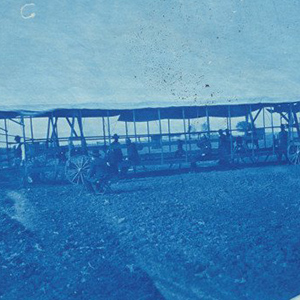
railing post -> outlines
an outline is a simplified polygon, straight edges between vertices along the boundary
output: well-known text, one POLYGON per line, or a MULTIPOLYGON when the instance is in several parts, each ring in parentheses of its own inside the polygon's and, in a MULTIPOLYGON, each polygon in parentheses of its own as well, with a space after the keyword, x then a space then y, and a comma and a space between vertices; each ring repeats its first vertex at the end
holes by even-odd
POLYGON ((148 152, 151 153, 151 147, 150 142, 151 144, 150 134, 149 121, 147 121, 147 129, 148 143, 148 152))
POLYGON ((185 114, 184 108, 182 108, 182 112, 183 122, 184 128, 185 144, 186 149, 185 153, 186 155, 185 154, 186 158, 186 163, 188 160, 188 153, 187 140, 186 129, 185 114))
POLYGON ((162 129, 161 120, 161 113, 159 108, 158 110, 159 126, 160 137, 161 151, 161 164, 165 163, 164 162, 164 158, 163 143, 162 129))
POLYGON ((230 152, 231 160, 233 160, 233 142, 232 131, 231 116, 231 108, 229 104, 228 107, 228 125, 229 129, 228 127, 230 134, 230 152))
POLYGON ((107 111, 107 117, 108 127, 107 125, 108 129, 108 133, 109 145, 111 145, 111 135, 110 126, 109 111, 107 111))
POLYGON ((102 118, 102 128, 103 132, 104 146, 106 146, 106 132, 105 123, 105 119, 103 115, 102 118))
POLYGON ((266 129, 265 114, 265 107, 263 107, 263 120, 264 134, 264 147, 267 148, 266 141, 266 131, 265 133, 266 129))
POLYGON ((274 156, 275 154, 275 146, 274 141, 275 143, 274 128, 274 122, 273 117, 274 109, 271 113, 271 121, 272 137, 272 152, 274 156))
POLYGON ((134 128, 135 140, 136 144, 138 142, 137 135, 136 119, 136 114, 134 109, 133 111, 133 116, 134 128))
POLYGON ((208 108, 206 105, 206 120, 207 124, 208 136, 210 139, 210 120, 209 115, 208 108))

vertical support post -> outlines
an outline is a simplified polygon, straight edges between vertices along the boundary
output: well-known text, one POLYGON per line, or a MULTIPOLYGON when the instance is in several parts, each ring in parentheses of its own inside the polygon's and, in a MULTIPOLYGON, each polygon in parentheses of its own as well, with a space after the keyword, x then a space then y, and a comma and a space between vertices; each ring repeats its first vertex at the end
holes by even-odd
POLYGON ((188 118, 188 138, 189 150, 191 153, 192 148, 191 150, 191 129, 190 118, 188 118))
POLYGON ((273 140, 272 147, 272 152, 274 156, 275 154, 275 143, 274 128, 274 124, 273 115, 274 111, 272 111, 271 114, 271 121, 272 137, 272 142, 273 140))
POLYGON ((105 119, 106 118, 102 117, 102 125, 103 129, 102 127, 103 131, 103 134, 104 146, 106 146, 106 132, 105 123, 105 119))
POLYGON ((128 137, 128 123, 129 122, 125 121, 125 128, 126 140, 128 137))
POLYGON ((296 129, 297 133, 297 137, 300 138, 300 133, 299 122, 297 116, 297 112, 295 111, 293 111, 293 113, 296 129))
POLYGON ((73 136, 76 135, 75 132, 75 127, 74 129, 75 123, 75 118, 74 113, 72 117, 71 130, 71 138, 75 137, 73 136))
POLYGON ((48 122, 47 131, 46 146, 49 147, 49 142, 50 132, 50 128, 51 124, 50 117, 48 117, 48 122))
POLYGON ((8 136, 8 132, 7 119, 4 119, 5 136, 6 144, 6 148, 8 160, 9 160, 9 145, 8 136))
POLYGON ((24 173, 26 179, 28 174, 27 165, 27 161, 26 144, 26 138, 25 125, 24 118, 22 115, 21 118, 22 129, 23 139, 23 145, 22 158, 24 166, 24 173))
POLYGON ((265 107, 263 107, 263 120, 264 134, 264 148, 266 148, 267 147, 266 142, 266 129, 265 114, 265 107))
POLYGON ((169 150, 170 154, 172 150, 171 143, 171 133, 170 124, 170 120, 168 117, 168 134, 169 146, 169 150))
POLYGON ((107 112, 107 120, 108 124, 107 125, 108 129, 108 133, 109 145, 111 145, 111 136, 110 125, 110 121, 109 117, 110 115, 108 110, 107 112))
POLYGON ((53 129, 55 133, 55 143, 56 141, 55 146, 58 147, 59 147, 59 143, 58 128, 58 117, 55 117, 54 122, 54 129, 53 129))
POLYGON ((83 130, 82 115, 81 111, 80 110, 78 111, 77 120, 80 132, 80 135, 81 145, 85 151, 86 149, 87 151, 87 146, 83 130))
POLYGON ((150 135, 149 121, 147 121, 147 129, 148 143, 148 152, 151 153, 151 149, 150 142, 151 144, 150 135))
POLYGON ((52 131, 51 136, 51 140, 52 144, 54 147, 58 147, 59 145, 59 141, 57 127, 58 117, 55 117, 54 119, 53 113, 50 120, 51 120, 52 131))
POLYGON ((137 133, 136 121, 136 117, 135 110, 133 110, 133 114, 134 128, 135 140, 136 144, 138 142, 137 133))
POLYGON ((182 112, 183 122, 184 128, 185 144, 186 150, 185 152, 186 156, 185 154, 186 158, 186 162, 188 161, 188 157, 187 144, 187 138, 186 133, 187 135, 186 129, 185 114, 184 108, 182 108, 182 112))
POLYGON ((252 157, 254 157, 254 134, 255 126, 252 114, 252 107, 253 106, 249 105, 249 113, 251 124, 251 135, 252 151, 252 157))
POLYGON ((31 115, 30 118, 30 124, 31 138, 32 143, 34 143, 34 139, 33 126, 33 121, 31 115))
POLYGON ((230 135, 230 155, 232 161, 233 159, 233 142, 232 131, 231 116, 231 108, 229 104, 228 106, 228 119, 227 117, 228 122, 228 126, 227 128, 229 129, 230 135))
POLYGON ((160 109, 158 109, 159 126, 160 137, 161 151, 161 164, 165 163, 164 162, 164 158, 163 143, 162 128, 161 120, 161 116, 160 109))
POLYGON ((292 106, 290 103, 289 108, 288 118, 289 122, 288 131, 288 135, 289 141, 293 140, 293 123, 294 123, 292 110, 292 106))
POLYGON ((207 124, 208 136, 210 139, 210 120, 209 115, 208 108, 206 105, 206 120, 207 124))

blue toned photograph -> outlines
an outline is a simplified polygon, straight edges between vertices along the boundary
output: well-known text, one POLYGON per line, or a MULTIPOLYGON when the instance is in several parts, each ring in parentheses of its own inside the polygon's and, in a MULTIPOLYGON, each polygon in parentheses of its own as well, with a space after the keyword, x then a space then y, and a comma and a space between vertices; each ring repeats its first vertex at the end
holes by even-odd
POLYGON ((300 0, 92 0, 2 0, 0 6, 0 289, 0 300, 300 300, 300 0))

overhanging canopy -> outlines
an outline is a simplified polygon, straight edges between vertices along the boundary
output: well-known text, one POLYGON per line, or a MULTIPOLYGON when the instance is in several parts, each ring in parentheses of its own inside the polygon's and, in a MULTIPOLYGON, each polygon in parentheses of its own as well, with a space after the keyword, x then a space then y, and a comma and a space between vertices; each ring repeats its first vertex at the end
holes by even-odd
POLYGON ((267 103, 224 105, 196 106, 197 105, 183 106, 157 107, 153 107, 133 109, 118 109, 114 110, 104 109, 56 109, 45 111, 30 111, 26 110, 20 111, 0 111, 0 119, 5 119, 14 118, 22 116, 27 117, 41 118, 48 117, 62 118, 77 117, 87 118, 100 117, 112 117, 119 116, 118 120, 128 122, 142 122, 169 119, 191 119, 209 116, 210 117, 218 117, 222 118, 233 117, 231 118, 245 116, 251 112, 257 111, 263 108, 268 108, 269 112, 285 113, 291 111, 296 112, 300 112, 300 102, 295 102, 293 103, 267 103))

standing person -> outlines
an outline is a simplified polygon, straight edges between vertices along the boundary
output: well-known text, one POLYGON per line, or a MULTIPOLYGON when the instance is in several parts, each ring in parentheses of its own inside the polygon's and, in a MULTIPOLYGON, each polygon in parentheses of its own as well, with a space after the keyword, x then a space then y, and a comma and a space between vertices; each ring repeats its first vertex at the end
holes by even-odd
POLYGON ((185 152, 183 148, 184 143, 183 141, 179 139, 177 142, 177 149, 175 153, 175 158, 180 158, 184 156, 185 154, 185 152))
POLYGON ((219 154, 219 163, 221 164, 225 164, 227 161, 227 138, 222 129, 220 129, 219 131, 218 129, 219 137, 219 146, 218 150, 219 154))
POLYGON ((227 129, 225 130, 226 140, 226 145, 228 153, 232 152, 231 151, 231 143, 232 137, 229 129, 227 129))
POLYGON ((278 135, 278 160, 281 161, 283 156, 285 157, 285 160, 287 160, 287 156, 288 138, 288 133, 285 129, 285 125, 283 124, 281 124, 281 130, 278 135))
POLYGON ((23 146, 24 146, 22 142, 21 141, 21 137, 18 135, 17 134, 14 138, 14 140, 16 144, 14 147, 14 166, 17 167, 21 166, 24 156, 23 150, 24 152, 23 146))
POLYGON ((136 144, 131 142, 131 140, 132 139, 128 138, 126 140, 127 149, 128 159, 133 168, 134 172, 136 172, 136 166, 139 165, 140 161, 140 159, 136 144))
POLYGON ((119 142, 119 136, 116 134, 114 134, 113 137, 114 141, 111 143, 110 148, 109 157, 109 161, 114 173, 117 174, 119 173, 119 167, 123 159, 123 155, 121 147, 121 145, 119 142))

